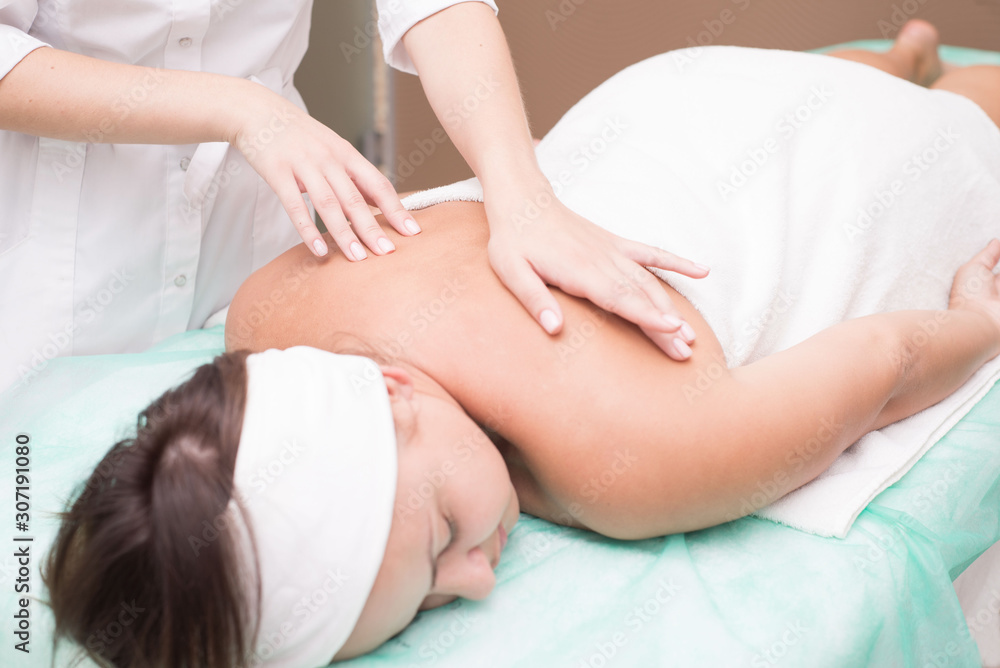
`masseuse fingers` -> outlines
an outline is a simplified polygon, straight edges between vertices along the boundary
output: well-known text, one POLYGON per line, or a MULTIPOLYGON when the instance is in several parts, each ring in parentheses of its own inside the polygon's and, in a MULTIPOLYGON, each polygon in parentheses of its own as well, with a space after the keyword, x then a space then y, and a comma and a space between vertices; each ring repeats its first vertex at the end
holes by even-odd
POLYGON ((670 357, 681 362, 687 359, 691 356, 691 349, 678 334, 667 333, 657 330, 644 328, 640 328, 652 342, 670 357))
MULTIPOLYGON (((649 271, 642 266, 625 258, 618 258, 616 267, 620 273, 616 286, 616 292, 642 292, 655 311, 648 309, 645 302, 640 299, 640 305, 646 315, 646 320, 627 318, 638 325, 660 331, 674 332, 683 328, 683 316, 674 305, 662 283, 649 271), (663 315, 671 316, 665 319, 663 315)), ((685 331, 693 341, 693 332, 689 327, 685 331)))
POLYGON ((304 243, 315 255, 321 257, 327 254, 328 248, 319 231, 302 196, 302 193, 294 179, 290 178, 270 183, 280 202, 288 214, 304 243))
MULTIPOLYGON (((350 226, 357 237, 366 246, 378 255, 384 255, 394 251, 395 247, 385 234, 369 208, 366 199, 346 173, 338 169, 327 173, 326 178, 333 188, 343 213, 350 222, 350 226)), ((352 245, 353 255, 358 256, 358 249, 352 245)))
MULTIPOLYGON (((690 357, 691 353, 689 345, 695 338, 694 331, 681 317, 674 307, 660 282, 646 269, 632 262, 628 262, 619 268, 619 273, 614 285, 613 294, 596 297, 594 292, 583 291, 577 296, 583 296, 601 305, 607 310, 635 324, 662 350, 675 360, 682 361, 690 357)), ((591 290, 600 291, 603 286, 593 285, 591 290)))
POLYGON ((612 313, 639 326, 654 343, 675 360, 683 360, 690 356, 690 351, 682 339, 683 322, 675 316, 668 316, 650 300, 643 287, 655 280, 646 269, 632 263, 632 271, 614 271, 614 265, 606 265, 602 270, 592 264, 591 271, 572 276, 573 280, 565 280, 557 283, 549 275, 542 273, 543 278, 569 294, 586 299, 612 313))
MULTIPOLYGON (((704 278, 710 271, 708 267, 664 250, 633 241, 621 240, 622 244, 621 250, 634 261, 645 266, 684 274, 693 278, 704 278)), ((669 297, 663 284, 658 280, 643 282, 643 288, 652 302, 662 311, 683 321, 682 315, 675 307, 669 297)), ((680 341, 686 344, 692 344, 696 335, 689 323, 683 322, 679 334, 680 340, 671 343, 683 355, 686 351, 684 345, 680 345, 680 341)))
POLYGON ((617 281, 600 281, 591 273, 591 286, 565 284, 560 286, 564 291, 589 300, 624 319, 638 325, 648 338, 672 359, 683 361, 691 357, 691 350, 684 340, 686 327, 693 343, 693 330, 676 316, 669 315, 652 301, 643 289, 648 280, 656 281, 645 268, 634 264, 634 271, 627 273, 623 272, 617 281), (606 291, 609 283, 614 286, 610 293, 606 291))
POLYGON ((325 178, 320 175, 301 176, 302 183, 312 202, 338 247, 340 248, 347 258, 355 261, 364 259, 367 255, 351 228, 350 224, 347 220, 337 197, 325 178))
POLYGON ((389 180, 376 168, 370 163, 362 158, 355 166, 348 168, 348 173, 369 203, 377 207, 396 231, 406 236, 413 236, 421 231, 419 226, 408 211, 404 208, 396 191, 389 180))
POLYGON ((494 261, 491 253, 491 263, 500 280, 521 303, 537 322, 550 334, 557 334, 563 327, 563 316, 558 303, 542 279, 528 261, 520 257, 516 257, 508 261, 494 261))
POLYGON ((665 332, 675 332, 684 324, 663 289, 649 271, 634 263, 623 261, 620 266, 615 262, 603 272, 590 272, 578 294, 644 329, 665 332))
POLYGON ((638 242, 622 239, 619 246, 621 252, 634 261, 648 267, 652 267, 683 274, 692 278, 704 278, 710 271, 709 267, 694 262, 665 250, 638 242))
MULTIPOLYGON (((663 283, 649 271, 633 263, 632 275, 635 275, 636 268, 643 273, 637 275, 650 278, 640 284, 649 299, 659 311, 676 319, 680 324, 676 331, 672 329, 667 331, 673 331, 673 337, 659 337, 653 338, 657 345, 675 359, 683 360, 690 356, 690 345, 694 343, 696 336, 695 330, 684 318, 683 314, 677 310, 673 302, 670 298, 663 283)), ((644 331, 653 331, 662 332, 664 327, 644 328, 644 331)))

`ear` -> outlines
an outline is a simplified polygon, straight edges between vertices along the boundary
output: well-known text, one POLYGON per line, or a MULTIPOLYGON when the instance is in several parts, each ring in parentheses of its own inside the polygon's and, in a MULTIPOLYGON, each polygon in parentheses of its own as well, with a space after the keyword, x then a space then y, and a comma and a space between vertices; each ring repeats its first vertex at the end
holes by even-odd
POLYGON ((413 397, 413 378, 402 368, 393 366, 379 365, 381 371, 385 380, 390 399, 395 399, 400 397, 408 400, 413 397))

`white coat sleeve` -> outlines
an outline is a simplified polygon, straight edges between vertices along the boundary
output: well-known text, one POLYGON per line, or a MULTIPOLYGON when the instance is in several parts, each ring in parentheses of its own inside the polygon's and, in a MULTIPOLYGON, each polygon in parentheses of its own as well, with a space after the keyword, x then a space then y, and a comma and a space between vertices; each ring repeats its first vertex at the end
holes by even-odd
MULTIPOLYGON (((415 67, 405 49, 402 39, 406 32, 420 21, 442 10, 468 0, 377 0, 378 20, 378 27, 383 46, 383 53, 386 63, 399 70, 413 74, 417 74, 415 67)), ((498 8, 493 0, 475 0, 482 2, 492 8, 498 14, 498 8)))
POLYGON ((47 44, 27 34, 36 17, 38 10, 38 3, 33 0, 0 0, 0 80, 4 77, 30 52, 47 44))

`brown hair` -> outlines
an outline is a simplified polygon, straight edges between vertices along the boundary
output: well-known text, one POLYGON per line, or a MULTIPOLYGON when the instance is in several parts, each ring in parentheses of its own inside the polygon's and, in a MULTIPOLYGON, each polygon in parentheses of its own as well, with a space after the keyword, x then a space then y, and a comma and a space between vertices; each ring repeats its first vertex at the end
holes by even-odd
POLYGON ((43 572, 56 622, 55 644, 67 636, 81 645, 88 656, 100 664, 127 667, 192 667, 247 666, 259 619, 260 595, 256 556, 240 554, 240 537, 227 530, 207 531, 211 527, 229 526, 227 510, 233 497, 233 477, 246 400, 246 351, 223 354, 197 369, 188 381, 162 395, 139 415, 136 436, 116 443, 92 473, 68 511, 62 514, 62 524, 43 572))

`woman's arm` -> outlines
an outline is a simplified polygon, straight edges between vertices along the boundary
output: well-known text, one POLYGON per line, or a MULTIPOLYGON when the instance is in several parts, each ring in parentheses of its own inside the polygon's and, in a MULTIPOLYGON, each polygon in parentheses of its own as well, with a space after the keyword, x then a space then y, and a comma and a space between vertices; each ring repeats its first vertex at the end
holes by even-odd
POLYGON ((325 255, 327 248, 300 194, 307 191, 339 247, 349 259, 358 237, 379 255, 379 239, 387 239, 368 208, 365 196, 378 205, 393 227, 403 235, 411 234, 404 225, 409 218, 388 180, 347 142, 283 97, 249 80, 209 73, 161 69, 112 63, 52 48, 40 48, 26 55, 0 82, 0 129, 59 139, 95 143, 182 144, 227 141, 240 149, 254 168, 276 192, 303 240, 316 255, 325 255), (352 220, 357 237, 346 219, 352 220))
POLYGON ((708 270, 666 251, 616 237, 569 210, 558 201, 537 163, 515 72, 503 33, 493 11, 483 3, 469 2, 454 5, 420 22, 406 33, 402 41, 418 72, 427 98, 452 140, 483 185, 485 204, 490 227, 489 256, 494 271, 538 323, 551 334, 561 330, 563 318, 560 306, 545 284, 555 285, 567 293, 584 298, 640 326, 657 345, 675 359, 684 360, 690 353, 678 328, 681 316, 662 287, 641 265, 653 266, 698 278, 706 276, 708 270))
POLYGON ((827 468, 840 453, 866 433, 913 414, 940 401, 964 383, 983 364, 1000 352, 1000 280, 991 271, 1000 259, 1000 241, 995 240, 957 273, 949 311, 906 311, 874 315, 840 323, 787 350, 740 368, 713 373, 715 380, 692 389, 686 406, 662 409, 673 414, 668 428, 651 416, 645 420, 646 434, 626 431, 632 464, 596 494, 580 481, 601 480, 609 468, 607 456, 577 452, 552 453, 562 461, 534 462, 550 474, 539 478, 547 494, 532 494, 537 505, 521 504, 526 511, 578 524, 612 537, 636 539, 708 527, 743 516, 810 481, 827 468))

